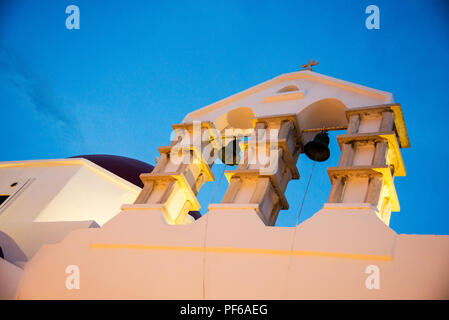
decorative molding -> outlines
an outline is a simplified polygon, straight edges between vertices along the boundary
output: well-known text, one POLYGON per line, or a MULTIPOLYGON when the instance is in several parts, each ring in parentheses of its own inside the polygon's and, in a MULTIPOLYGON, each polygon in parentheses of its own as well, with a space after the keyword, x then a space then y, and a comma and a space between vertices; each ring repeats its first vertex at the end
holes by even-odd
POLYGON ((280 93, 276 95, 264 97, 263 100, 264 103, 280 102, 283 101, 298 100, 304 98, 304 93, 302 92, 290 92, 286 93, 280 93))
POLYGON ((307 71, 301 71, 284 74, 257 85, 226 98, 214 103, 189 113, 190 117, 194 118, 199 117, 205 114, 219 109, 229 104, 257 93, 263 90, 279 84, 283 82, 301 79, 304 79, 313 81, 327 85, 337 87, 344 90, 371 97, 384 102, 389 98, 391 99, 391 93, 386 92, 355 84, 353 83, 327 76, 311 71, 305 70, 307 71))

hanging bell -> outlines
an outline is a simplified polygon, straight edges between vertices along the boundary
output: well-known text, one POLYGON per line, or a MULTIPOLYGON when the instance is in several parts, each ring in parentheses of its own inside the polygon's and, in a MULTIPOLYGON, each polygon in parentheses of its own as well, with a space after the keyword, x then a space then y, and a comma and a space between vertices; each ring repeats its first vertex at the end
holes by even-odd
POLYGON ((329 143, 329 138, 327 132, 321 132, 316 135, 313 140, 308 142, 304 147, 304 151, 308 158, 315 161, 319 162, 326 161, 330 155, 330 151, 328 147, 329 143))
POLYGON ((240 161, 240 148, 237 139, 234 139, 234 140, 230 142, 224 147, 220 150, 219 155, 220 159, 224 164, 228 165, 233 166, 237 165, 240 161))

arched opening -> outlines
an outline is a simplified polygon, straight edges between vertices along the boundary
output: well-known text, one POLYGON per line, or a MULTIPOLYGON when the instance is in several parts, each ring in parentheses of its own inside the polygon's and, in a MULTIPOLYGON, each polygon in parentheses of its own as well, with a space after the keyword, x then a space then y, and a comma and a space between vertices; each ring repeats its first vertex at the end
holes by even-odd
POLYGON ((325 127, 329 127, 346 126, 347 122, 345 112, 347 108, 340 100, 332 98, 327 98, 315 102, 311 104, 304 109, 299 113, 299 122, 301 129, 308 129, 325 127))
MULTIPOLYGON (((326 169, 328 167, 337 166, 339 158, 340 152, 336 137, 342 131, 329 131, 329 137, 330 141, 329 145, 330 153, 330 158, 324 162, 314 162, 302 154, 298 162, 298 169, 301 175, 301 179, 290 181, 287 189, 285 195, 289 202, 290 208, 278 217, 276 226, 294 226, 298 218, 300 224, 311 217, 321 209, 323 203, 327 202, 331 187, 326 169)), ((298 123, 301 130, 335 127, 347 127, 347 121, 345 112, 347 108, 340 100, 332 98, 328 98, 313 102, 302 110, 298 115, 298 123)), ((319 131, 302 133, 303 141, 306 143, 314 138, 319 131)))
MULTIPOLYGON (((244 140, 246 136, 250 135, 253 131, 252 119, 255 119, 255 113, 250 107, 239 107, 222 114, 214 120, 215 128, 221 133, 221 147, 228 145, 235 136, 239 141, 244 140)), ((208 210, 209 204, 222 202, 221 200, 227 189, 228 185, 224 176, 224 171, 235 170, 237 166, 232 167, 228 165, 224 165, 221 161, 217 161, 212 167, 211 169, 215 177, 214 183, 207 183, 203 185, 200 191, 197 195, 197 198, 201 205, 201 214, 204 215, 208 210)), ((243 157, 242 156, 240 148, 239 158, 243 157)))
MULTIPOLYGON (((345 112, 347 108, 340 100, 332 98, 325 99, 319 100, 308 106, 299 113, 298 119, 301 130, 324 128, 339 127, 347 126, 347 120, 345 112)), ((316 133, 304 133, 302 137, 305 143, 314 137, 316 133)))
POLYGON ((220 131, 227 129, 241 129, 246 130, 252 128, 252 120, 255 116, 254 112, 251 108, 245 107, 239 107, 221 115, 214 121, 215 127, 220 131))
POLYGON ((289 85, 284 87, 278 91, 276 92, 279 93, 283 93, 295 91, 299 91, 299 88, 297 86, 293 85, 289 85))

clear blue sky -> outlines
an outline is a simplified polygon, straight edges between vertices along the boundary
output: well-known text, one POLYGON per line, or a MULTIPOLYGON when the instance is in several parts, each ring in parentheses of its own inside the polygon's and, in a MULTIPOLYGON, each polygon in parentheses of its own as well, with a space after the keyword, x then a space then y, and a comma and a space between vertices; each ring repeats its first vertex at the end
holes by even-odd
MULTIPOLYGON (((122 155, 153 163, 159 146, 168 144, 172 124, 181 122, 186 112, 206 105, 284 73, 298 70, 300 65, 313 58, 321 62, 313 71, 393 93, 396 102, 401 102, 412 148, 402 150, 408 176, 395 179, 402 211, 392 214, 391 227, 399 233, 449 234, 448 189, 449 135, 448 131, 449 51, 449 2, 444 0, 410 1, 228 1, 178 1, 0 0, 0 98, 2 147, 0 151, 0 161, 67 157, 79 154, 102 153, 122 155), (68 30, 65 26, 65 7, 71 4, 79 5, 82 24, 80 30, 68 30), (380 30, 366 30, 365 25, 365 7, 375 3, 380 9, 380 30)), ((337 165, 339 152, 334 138, 331 144, 332 158, 316 166, 300 221, 310 217, 326 201, 330 186, 325 167, 337 165)), ((291 182, 287 190, 290 210, 279 213, 278 225, 294 225, 312 164, 305 156, 301 156, 298 165, 302 178, 291 182)), ((202 188, 199 198, 205 209, 216 186, 214 181, 202 188)), ((214 202, 220 201, 227 185, 224 178, 214 202)), ((222 165, 215 165, 214 172, 217 177, 221 173, 222 165)))

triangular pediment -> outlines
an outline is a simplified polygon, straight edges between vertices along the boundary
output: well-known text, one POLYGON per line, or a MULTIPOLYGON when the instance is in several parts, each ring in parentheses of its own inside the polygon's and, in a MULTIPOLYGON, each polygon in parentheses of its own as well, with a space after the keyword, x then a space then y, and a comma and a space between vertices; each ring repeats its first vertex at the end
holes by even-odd
MULTIPOLYGON (((349 109, 367 106, 386 104, 394 102, 391 93, 352 83, 320 74, 309 70, 283 74, 272 79, 199 109, 192 111, 185 117, 183 122, 190 122, 197 120, 214 122, 220 117, 238 108, 251 109, 256 117, 264 117, 279 114, 299 114, 309 106, 325 99, 335 105, 344 106, 345 109, 349 109)), ((341 116, 341 121, 345 121, 341 116)))

